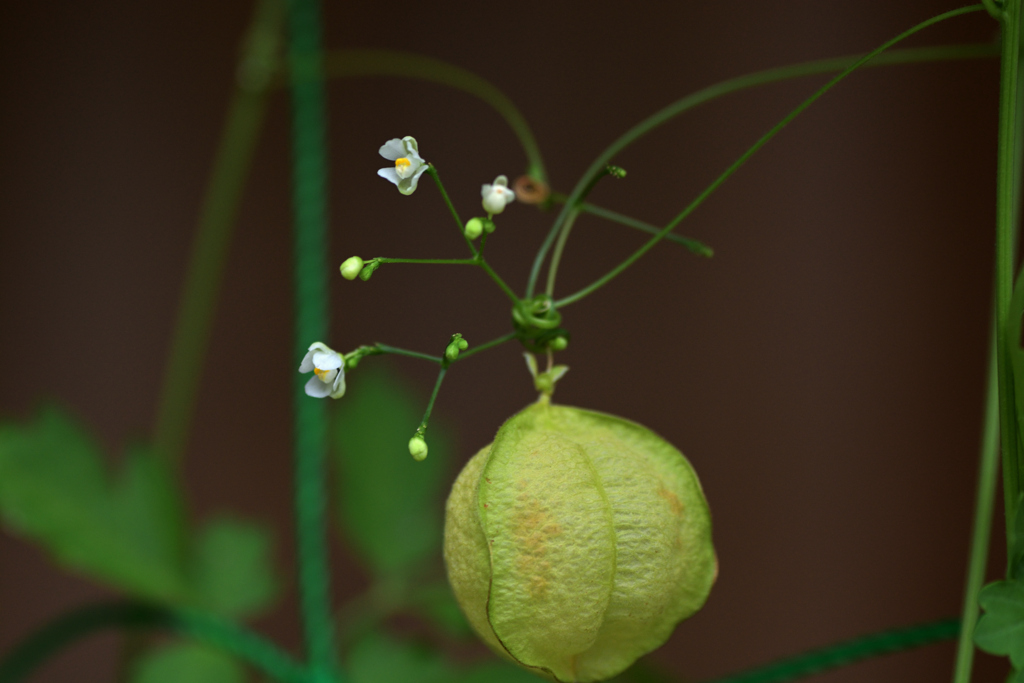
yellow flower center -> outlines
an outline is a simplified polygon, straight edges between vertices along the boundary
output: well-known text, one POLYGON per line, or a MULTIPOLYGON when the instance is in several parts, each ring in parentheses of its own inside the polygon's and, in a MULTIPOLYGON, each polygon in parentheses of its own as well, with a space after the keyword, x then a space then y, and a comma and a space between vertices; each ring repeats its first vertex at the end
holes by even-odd
POLYGON ((327 376, 330 370, 325 370, 318 368, 314 368, 314 374, 323 382, 327 384, 328 380, 327 376))
POLYGON ((396 170, 400 173, 405 170, 411 167, 411 161, 407 158, 397 158, 395 164, 396 170))

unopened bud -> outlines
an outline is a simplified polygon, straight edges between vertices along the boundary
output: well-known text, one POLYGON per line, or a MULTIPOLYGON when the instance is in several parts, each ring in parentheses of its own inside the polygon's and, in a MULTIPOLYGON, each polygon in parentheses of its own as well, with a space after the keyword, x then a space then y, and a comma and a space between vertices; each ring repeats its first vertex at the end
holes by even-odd
POLYGON ((618 179, 623 179, 626 175, 626 170, 618 166, 610 165, 606 167, 607 173, 612 176, 618 179))
POLYGON ((468 348, 468 342, 464 339, 463 339, 461 334, 457 333, 451 337, 450 341, 445 350, 445 356, 447 360, 452 361, 456 360, 458 358, 460 351, 464 350, 468 348))
POLYGON ((417 434, 410 439, 408 443, 409 452, 415 460, 422 461, 428 456, 428 447, 426 442, 423 437, 417 434))
POLYGON ((484 229, 484 222, 479 218, 472 218, 465 224, 465 234, 468 239, 474 240, 480 236, 484 229))
POLYGON ((548 343, 549 348, 554 351, 561 351, 567 348, 568 344, 568 340, 562 336, 557 336, 548 343))
POLYGON ((360 274, 364 267, 364 262, 359 256, 353 256, 344 261, 341 265, 340 268, 341 275, 346 279, 351 281, 357 278, 360 274))

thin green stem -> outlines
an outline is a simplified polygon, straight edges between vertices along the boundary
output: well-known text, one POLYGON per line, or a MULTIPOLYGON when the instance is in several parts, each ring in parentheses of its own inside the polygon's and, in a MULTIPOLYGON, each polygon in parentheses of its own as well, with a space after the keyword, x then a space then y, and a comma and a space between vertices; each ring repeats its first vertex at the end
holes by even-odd
POLYGON ((1015 241, 1014 208, 1016 201, 1015 154, 1017 142, 1018 68, 1020 44, 1020 0, 1005 0, 1002 11, 1002 61, 1000 83, 999 132, 997 167, 996 238, 995 270, 996 274, 996 325, 1002 464, 1005 512, 1009 542, 1015 505, 1020 493, 1021 470, 1024 466, 1020 459, 1012 367, 1009 357, 1011 346, 1018 343, 1019 320, 1011 326, 1009 316, 1013 286, 1015 241))
POLYGON ((472 241, 465 233, 465 227, 458 213, 452 203, 440 179, 437 171, 433 164, 428 164, 428 174, 432 177, 442 196, 458 227, 460 233, 467 245, 473 255, 477 256, 478 252, 472 241))
MULTIPOLYGON (((310 342, 325 338, 328 328, 327 254, 328 247, 326 181, 327 177, 326 104, 322 58, 320 9, 317 0, 288 0, 289 36, 288 64, 292 88, 295 234, 295 358, 301 357, 310 342)), ((302 379, 296 374, 294 390, 296 478, 296 508, 299 592, 307 652, 315 682, 341 680, 335 661, 333 620, 331 615, 326 516, 327 405, 322 401, 305 396, 302 379)))
POLYGON ((403 263, 426 264, 466 265, 479 265, 477 258, 463 259, 413 259, 403 258, 375 257, 375 260, 381 263, 403 263))
POLYGON ((999 6, 995 0, 982 0, 982 3, 992 18, 999 20, 1001 19, 1001 10, 999 6))
POLYGON ((576 302, 600 288, 638 260, 652 248, 669 232, 699 206, 751 157, 788 124, 824 94, 860 66, 893 45, 922 30, 939 22, 983 9, 982 5, 978 4, 943 13, 918 24, 885 43, 853 63, 832 79, 799 105, 763 136, 732 164, 689 205, 656 235, 621 263, 603 276, 586 287, 569 296, 555 302, 557 308, 576 302))
MULTIPOLYGON (((629 227, 651 234, 659 234, 661 228, 620 213, 600 207, 588 202, 583 202, 578 205, 580 211, 629 227)), ((683 246, 696 255, 711 258, 714 254, 714 250, 709 246, 695 239, 682 236, 672 233, 667 233, 663 239, 674 242, 683 246)), ((552 192, 550 196, 553 202, 564 203, 567 199, 567 195, 552 192)))
POLYGON ((558 268, 569 236, 576 219, 581 211, 577 207, 570 211, 562 225, 552 256, 549 267, 546 288, 547 295, 553 298, 558 268))
POLYGON ((157 453, 176 469, 185 449, 223 271, 242 194, 265 115, 271 78, 276 67, 280 33, 281 7, 277 0, 260 0, 243 44, 244 50, 239 66, 237 79, 208 182, 182 290, 177 318, 158 405, 154 442, 157 453))
POLYGON ((470 356, 485 350, 505 343, 516 339, 516 332, 511 332, 507 334, 479 345, 473 346, 466 350, 461 352, 457 360, 462 360, 470 356))
POLYGON ((0 683, 15 683, 26 678, 40 665, 65 647, 98 631, 110 628, 133 629, 147 628, 168 631, 224 650, 281 683, 311 683, 306 669, 273 644, 254 633, 222 619, 195 611, 128 601, 117 601, 93 604, 62 615, 28 637, 10 651, 0 662, 0 683))
POLYGON ((421 436, 425 433, 440 388, 448 369, 448 363, 442 362, 435 384, 426 409, 417 432, 421 436))
POLYGON ((387 263, 462 265, 480 266, 485 272, 515 304, 519 301, 515 293, 484 259, 481 252, 477 252, 475 257, 468 259, 415 259, 380 257, 372 259, 382 264, 387 263))
POLYGON ((959 630, 958 619, 948 619, 916 626, 891 630, 862 637, 779 661, 765 666, 714 680, 712 683, 779 683, 812 675, 831 669, 842 667, 864 660, 888 654, 904 651, 955 638, 959 630))
POLYGON ((392 76, 413 78, 441 84, 458 89, 478 97, 495 109, 509 125, 518 139, 528 159, 527 174, 543 182, 548 180, 540 151, 532 132, 525 119, 510 99, 488 81, 466 70, 439 60, 421 55, 385 50, 363 50, 353 49, 328 52, 325 58, 325 67, 328 77, 381 76, 392 76))
MULTIPOLYGON (((999 376, 997 362, 997 330, 993 323, 993 339, 990 354, 984 428, 979 466, 975 511, 962 614, 963 627, 959 638, 953 683, 968 683, 971 677, 975 648, 973 637, 979 614, 978 596, 985 580, 999 467, 999 376)), ((1010 221, 1013 226, 1020 226, 1021 187, 1019 182, 1024 156, 1024 107, 1021 102, 1024 97, 1024 71, 1017 67, 1017 101, 1014 127, 1016 132, 1013 156, 1013 196, 1010 221)), ((1016 233, 1011 238, 1010 250, 1016 260, 1016 233)), ((1023 271, 1018 273, 1017 288, 1021 287, 1023 271)), ((1021 57, 1018 51, 1018 66, 1021 57)), ((1011 316, 1013 310, 1011 297, 1011 316)))
POLYGON ((989 363, 988 379, 977 483, 975 509, 961 621, 962 627, 959 637, 953 683, 969 683, 971 675, 974 653, 973 635, 979 612, 978 595, 985 579, 998 474, 999 450, 999 421, 998 380, 994 328, 989 363))
MULTIPOLYGON (((865 59, 860 55, 856 55, 795 64, 756 72, 717 83, 680 99, 662 109, 630 129, 616 140, 597 157, 578 182, 535 257, 528 282, 526 298, 532 297, 542 264, 558 233, 570 207, 578 203, 586 186, 619 152, 651 131, 690 109, 728 94, 763 85, 802 77, 845 70, 865 59)), ((985 43, 950 46, 927 47, 898 50, 877 56, 868 66, 874 66, 995 57, 998 53, 998 46, 985 43)), ((974 7, 964 9, 973 12, 974 7)))
POLYGON ((432 355, 416 351, 404 349, 380 343, 377 343, 372 346, 380 350, 381 353, 388 354, 398 355, 426 360, 439 364, 443 363, 443 357, 432 355))
POLYGON ((519 299, 515 293, 482 257, 479 260, 479 264, 491 278, 502 290, 514 304, 519 302, 519 299))

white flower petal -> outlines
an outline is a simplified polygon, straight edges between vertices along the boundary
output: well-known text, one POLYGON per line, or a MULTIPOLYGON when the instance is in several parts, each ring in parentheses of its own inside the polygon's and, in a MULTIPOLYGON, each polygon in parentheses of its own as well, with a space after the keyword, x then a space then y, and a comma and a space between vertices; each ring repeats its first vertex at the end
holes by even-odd
POLYGON ((406 148, 403 139, 395 138, 388 141, 380 147, 379 154, 386 159, 393 161, 399 158, 406 156, 406 148))
POLYGON ((418 151, 418 144, 415 138, 411 136, 407 136, 401 139, 405 153, 405 154, 401 156, 406 156, 423 161, 418 151))
POLYGON ((508 178, 504 175, 499 175, 494 181, 494 185, 502 186, 507 188, 508 184, 508 178))
POLYGON ((316 398, 324 398, 331 394, 331 385, 327 384, 319 380, 319 378, 314 375, 305 385, 305 392, 308 396, 316 398))
POLYGON ((339 371, 339 372, 333 383, 330 395, 331 398, 336 399, 340 398, 344 395, 346 388, 344 371, 339 371))
POLYGON ((492 189, 492 184, 482 184, 481 196, 485 198, 491 193, 492 189))
POLYGON ((412 177, 400 180, 397 184, 400 192, 405 195, 411 195, 416 189, 420 176, 427 170, 427 166, 423 164, 412 177))
POLYGON ((331 351, 329 352, 316 352, 313 356, 313 363, 316 368, 320 370, 335 370, 341 367, 343 363, 341 355, 335 352, 331 351))
POLYGON ((299 372, 301 373, 312 372, 315 366, 313 357, 315 353, 321 352, 324 353, 335 353, 332 349, 322 342, 315 342, 308 347, 308 351, 300 364, 299 372))
POLYGON ((379 176, 384 178, 397 185, 399 184, 400 178, 395 168, 396 167, 380 168, 377 173, 379 176))

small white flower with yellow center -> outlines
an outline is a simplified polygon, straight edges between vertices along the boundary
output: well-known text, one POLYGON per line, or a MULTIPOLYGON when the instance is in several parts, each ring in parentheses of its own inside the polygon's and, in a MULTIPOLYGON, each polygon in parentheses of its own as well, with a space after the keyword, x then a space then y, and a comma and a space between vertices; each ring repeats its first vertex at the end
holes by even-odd
POLYGON ((380 147, 379 152, 385 159, 394 162, 394 166, 380 169, 378 175, 394 183, 402 194, 409 195, 415 191, 419 178, 427 170, 428 165, 418 153, 418 144, 414 137, 408 136, 400 139, 396 138, 390 140, 380 147))
POLYGON ((299 373, 313 372, 314 374, 305 385, 305 392, 309 397, 322 398, 329 396, 336 399, 343 396, 346 388, 344 376, 344 360, 341 354, 336 352, 321 342, 315 342, 310 346, 299 367, 299 373))
POLYGON ((493 215, 502 213, 506 205, 515 200, 515 195, 514 191, 508 188, 508 181, 506 176, 500 175, 494 180, 493 184, 484 184, 482 187, 482 203, 484 208, 488 213, 493 215))

